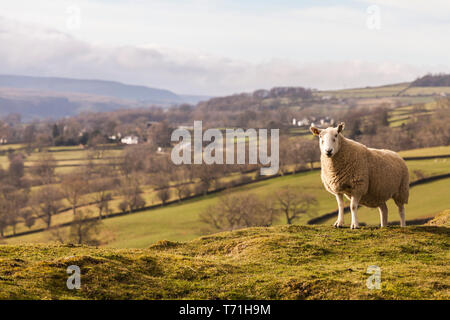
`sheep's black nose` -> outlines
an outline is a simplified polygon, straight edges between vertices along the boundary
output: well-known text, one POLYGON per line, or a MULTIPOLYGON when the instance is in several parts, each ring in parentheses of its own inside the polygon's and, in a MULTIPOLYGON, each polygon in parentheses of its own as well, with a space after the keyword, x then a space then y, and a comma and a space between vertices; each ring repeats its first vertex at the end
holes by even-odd
POLYGON ((327 149, 326 151, 328 157, 329 155, 329 158, 332 154, 332 149, 327 149))

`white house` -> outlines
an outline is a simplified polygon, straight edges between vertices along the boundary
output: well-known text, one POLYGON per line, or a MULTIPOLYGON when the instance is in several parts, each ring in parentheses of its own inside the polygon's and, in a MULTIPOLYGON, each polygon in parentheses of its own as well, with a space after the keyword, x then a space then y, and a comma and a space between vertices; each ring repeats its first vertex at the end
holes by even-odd
POLYGON ((125 136, 125 137, 121 139, 121 143, 131 145, 138 144, 139 140, 140 139, 136 136, 125 136))

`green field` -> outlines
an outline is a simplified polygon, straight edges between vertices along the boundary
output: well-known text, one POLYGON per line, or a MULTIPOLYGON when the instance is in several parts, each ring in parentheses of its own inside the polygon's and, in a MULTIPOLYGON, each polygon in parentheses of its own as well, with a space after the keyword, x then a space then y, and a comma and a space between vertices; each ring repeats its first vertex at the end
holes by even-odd
POLYGON ((327 96, 327 95, 338 98, 345 98, 349 97, 354 98, 370 98, 393 97, 402 97, 433 96, 437 96, 446 94, 450 95, 450 87, 409 87, 409 83, 401 83, 392 85, 375 87, 357 88, 337 90, 338 91, 320 91, 315 94, 319 96, 327 96))
MULTIPOLYGON (((108 231, 106 236, 109 240, 107 246, 125 248, 135 247, 142 248, 163 239, 174 241, 187 241, 204 234, 206 226, 200 223, 198 218, 200 213, 207 207, 216 203, 219 193, 205 196, 160 208, 103 220, 103 228, 108 231)), ((337 206, 335 198, 324 189, 321 180, 319 171, 314 171, 280 177, 254 183, 241 187, 232 189, 232 193, 248 192, 263 196, 270 195, 284 186, 298 187, 305 192, 313 194, 317 197, 319 204, 316 212, 305 215, 298 220, 297 224, 305 224, 309 219, 335 210, 337 206)), ((411 188, 411 202, 407 207, 407 219, 414 219, 432 215, 439 211, 450 207, 450 203, 445 196, 447 190, 450 185, 450 179, 446 179, 411 188), (423 203, 415 200, 423 199, 423 203), (428 196, 422 197, 422 193, 428 196)), ((413 171, 418 170, 426 176, 450 173, 450 162, 445 159, 431 159, 428 160, 407 161, 411 176, 411 180, 415 180, 416 175, 413 171)), ((24 236, 7 239, 7 243, 40 242, 48 242, 48 231, 24 236)), ((378 211, 366 209, 361 209, 360 220, 375 225, 379 224, 378 211)), ((72 215, 70 211, 55 216, 54 222, 57 224, 71 221, 72 215)), ((398 220, 396 211, 390 206, 390 220, 398 220)), ((441 147, 427 150, 431 153, 440 153, 441 147)), ((117 206, 118 199, 112 203, 112 207, 117 206)), ((280 220, 276 224, 284 224, 285 220, 280 220)), ((420 153, 416 149, 413 154, 420 153)), ((331 224, 328 220, 326 223, 331 224)))
POLYGON ((403 83, 399 84, 391 85, 387 86, 373 87, 361 88, 345 89, 334 91, 321 91, 316 94, 323 96, 327 95, 332 96, 339 98, 344 98, 348 97, 357 98, 364 98, 387 97, 391 97, 397 95, 401 91, 407 88, 409 84, 407 83, 403 83))
POLYGON ((409 122, 415 118, 422 117, 427 115, 431 115, 436 109, 437 105, 436 101, 432 100, 434 101, 429 101, 425 103, 422 103, 418 101, 413 104, 411 104, 404 106, 397 107, 389 111, 389 125, 392 127, 398 127, 409 122))
MULTIPOLYGON (((105 162, 105 159, 113 159, 121 156, 123 150, 119 149, 106 150, 102 152, 102 159, 95 159, 97 158, 89 159, 89 156, 92 151, 79 146, 66 146, 62 147, 51 147, 47 149, 49 153, 57 162, 56 174, 71 172, 70 171, 81 165, 87 165, 91 161, 95 164, 100 164, 105 162)), ((26 167, 30 167, 38 161, 45 152, 37 152, 35 151, 30 154, 26 154, 25 165, 26 167)), ((0 164, 4 169, 8 169, 8 159, 7 155, 0 155, 0 164)), ((16 150, 23 148, 23 145, 14 144, 8 145, 11 149, 16 150)), ((7 147, 5 146, 0 146, 1 147, 7 147)))
POLYGON ((450 299, 450 280, 448 266, 450 262, 449 238, 450 229, 442 226, 393 227, 389 228, 336 229, 323 226, 281 226, 269 228, 253 228, 205 236, 186 243, 162 241, 146 249, 117 249, 80 246, 42 245, 0 246, 0 299, 227 299, 391 299, 450 299), (80 266, 82 287, 78 290, 67 290, 67 268, 70 264, 80 266), (374 265, 380 268, 381 276, 380 289, 370 290, 366 284, 369 277, 368 267, 374 265))
POLYGON ((404 151, 400 151, 399 154, 403 157, 412 157, 431 156, 450 155, 450 146, 437 146, 439 147, 435 147, 416 149, 408 150, 404 151))
POLYGON ((419 95, 439 95, 443 94, 450 95, 450 87, 410 87, 401 94, 404 95, 410 95, 414 96, 419 95))

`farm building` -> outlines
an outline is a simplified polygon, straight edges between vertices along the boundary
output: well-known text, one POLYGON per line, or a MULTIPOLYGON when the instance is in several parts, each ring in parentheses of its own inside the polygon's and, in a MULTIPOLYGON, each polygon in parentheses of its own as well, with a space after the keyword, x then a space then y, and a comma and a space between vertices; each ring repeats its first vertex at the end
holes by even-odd
POLYGON ((121 143, 125 144, 130 145, 138 144, 139 142, 139 138, 136 136, 125 136, 125 137, 121 139, 121 143))

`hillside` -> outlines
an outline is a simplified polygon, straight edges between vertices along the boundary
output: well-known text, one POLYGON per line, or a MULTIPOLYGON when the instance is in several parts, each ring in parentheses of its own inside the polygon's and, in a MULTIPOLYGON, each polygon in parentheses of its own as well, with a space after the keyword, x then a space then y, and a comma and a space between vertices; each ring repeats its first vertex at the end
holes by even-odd
MULTIPOLYGON (((123 109, 133 109, 157 105, 166 107, 170 105, 188 103, 196 106, 199 113, 226 112, 227 116, 219 118, 233 118, 242 111, 249 112, 244 118, 248 117, 253 118, 252 112, 264 112, 283 109, 283 114, 288 114, 302 112, 307 115, 323 116, 347 111, 357 106, 367 108, 381 105, 390 106, 407 106, 414 104, 431 102, 436 98, 450 93, 450 87, 441 85, 436 87, 430 85, 424 86, 402 83, 372 87, 325 91, 308 89, 300 87, 275 87, 269 90, 262 89, 250 92, 220 97, 216 97, 176 94, 168 90, 152 88, 144 86, 125 84, 113 81, 76 79, 49 77, 35 77, 11 75, 0 75, 0 117, 13 113, 20 113, 25 121, 29 121, 38 118, 59 118, 76 115, 84 111, 107 112, 123 109)), ((217 125, 224 126, 220 121, 217 125)))
POLYGON ((26 89, 8 88, 0 87, 0 116, 6 116, 11 113, 20 114, 24 121, 28 121, 36 119, 51 118, 56 119, 71 116, 75 116, 84 111, 102 112, 143 107, 144 105, 136 101, 115 98, 111 97, 77 93, 67 93, 26 89))
POLYGON ((450 228, 424 226, 401 228, 363 228, 359 230, 335 229, 328 227, 285 226, 268 228, 253 228, 202 237, 187 243, 178 243, 163 241, 146 249, 99 249, 95 247, 47 245, 0 246, 0 298, 27 299, 31 298, 46 299, 259 299, 450 299, 448 268, 450 256, 449 245, 450 228), (81 269, 81 290, 67 290, 66 285, 67 275, 66 270, 69 265, 78 265, 81 269), (369 290, 366 286, 368 266, 377 265, 381 268, 381 290, 369 290))
POLYGON ((418 87, 441 87, 450 86, 450 74, 428 74, 424 76, 417 79, 411 83, 411 86, 418 87))
POLYGON ((195 103, 206 98, 201 96, 178 95, 168 90, 152 88, 144 86, 130 85, 112 81, 96 80, 85 80, 64 78, 34 77, 10 75, 0 75, 0 116, 4 116, 10 113, 20 113, 24 119, 28 121, 34 118, 58 118, 76 115, 83 111, 105 112, 120 109, 127 109, 143 107, 150 105, 170 106, 170 105, 184 102, 195 103))
POLYGON ((168 102, 177 102, 181 99, 176 94, 168 90, 151 88, 150 87, 125 84, 113 81, 76 79, 52 77, 37 77, 10 75, 0 75, 0 87, 6 87, 22 89, 30 89, 57 92, 64 92, 81 93, 104 96, 108 96, 122 99, 126 99, 146 101, 155 103, 168 102))

